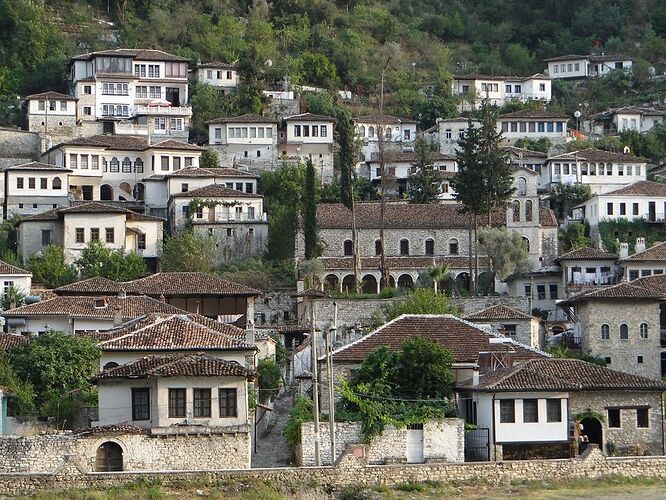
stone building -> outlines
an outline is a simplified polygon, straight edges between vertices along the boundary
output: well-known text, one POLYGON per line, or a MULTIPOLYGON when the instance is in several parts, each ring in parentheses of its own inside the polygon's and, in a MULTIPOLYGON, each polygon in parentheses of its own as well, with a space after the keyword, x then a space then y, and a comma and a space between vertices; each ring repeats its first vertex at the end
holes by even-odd
POLYGON ((579 436, 584 435, 606 453, 620 455, 663 455, 665 451, 662 432, 663 413, 661 400, 666 384, 649 378, 620 372, 580 360, 548 358, 528 361, 520 365, 504 367, 486 372, 458 386, 459 396, 467 402, 462 408, 466 421, 482 429, 488 429, 492 454, 496 459, 565 458, 578 454, 579 436))
POLYGON ((574 322, 573 331, 575 339, 579 340, 582 352, 604 359, 609 367, 616 370, 655 379, 661 379, 660 352, 660 303, 666 294, 653 286, 646 286, 636 282, 624 283, 577 294, 558 304, 574 322))
POLYGON ((463 319, 470 322, 482 325, 489 325, 495 333, 508 337, 521 344, 540 349, 545 347, 544 338, 541 331, 540 319, 525 313, 517 309, 503 305, 495 305, 466 316, 463 319))
POLYGON ((52 145, 67 141, 79 135, 78 124, 77 103, 78 99, 73 96, 51 91, 30 95, 26 97, 27 104, 28 130, 39 134, 42 140, 41 152, 49 149, 52 145))
POLYGON ((619 256, 596 248, 582 247, 568 252, 559 256, 557 260, 560 266, 562 274, 562 289, 569 294, 574 294, 586 288, 604 286, 614 284, 620 279, 620 270, 616 264, 619 256))
POLYGON ((251 169, 260 170, 274 166, 278 156, 277 150, 278 130, 277 120, 269 117, 252 114, 239 115, 241 116, 220 118, 206 122, 209 128, 209 146, 217 152, 222 165, 242 165, 251 169))
POLYGON ((623 248, 626 254, 622 256, 619 263, 624 271, 623 275, 625 280, 632 281, 642 277, 656 275, 660 275, 666 273, 666 242, 655 243, 652 247, 645 249, 645 238, 637 238, 635 246, 635 253, 628 256, 628 244, 621 244, 621 253, 623 248))
POLYGON ((38 214, 62 206, 69 206, 69 176, 72 170, 54 165, 38 162, 31 162, 7 167, 2 174, 4 178, 4 201, 3 212, 8 219, 14 215, 26 216, 38 214))

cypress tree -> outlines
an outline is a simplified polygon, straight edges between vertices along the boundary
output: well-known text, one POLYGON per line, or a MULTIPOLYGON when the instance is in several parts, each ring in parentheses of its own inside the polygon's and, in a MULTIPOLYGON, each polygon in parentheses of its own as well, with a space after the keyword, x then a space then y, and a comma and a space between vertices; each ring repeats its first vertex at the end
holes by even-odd
POLYGON ((305 188, 303 209, 305 250, 305 259, 309 260, 318 256, 317 228, 316 213, 316 194, 315 171, 314 165, 311 158, 307 159, 306 166, 305 188))

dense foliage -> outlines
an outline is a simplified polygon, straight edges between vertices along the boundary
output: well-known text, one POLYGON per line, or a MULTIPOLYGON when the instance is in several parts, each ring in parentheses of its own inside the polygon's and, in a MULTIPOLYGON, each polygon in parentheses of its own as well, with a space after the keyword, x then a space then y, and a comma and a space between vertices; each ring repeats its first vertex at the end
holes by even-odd
POLYGON ((215 239, 211 236, 202 234, 189 229, 175 233, 165 238, 163 245, 163 251, 161 257, 161 266, 164 271, 197 272, 210 272, 214 269, 216 256, 216 244, 215 239))
POLYGON ((479 243, 483 253, 488 256, 490 269, 493 275, 503 280, 513 273, 530 271, 531 264, 529 253, 519 232, 501 227, 494 228, 484 227, 479 232, 479 243))
POLYGON ((447 296, 442 293, 436 293, 433 289, 427 288, 417 288, 404 297, 384 306, 383 311, 386 320, 389 321, 403 314, 458 314, 459 312, 456 306, 450 300, 447 296))
POLYGON ((54 288, 77 281, 77 272, 74 266, 66 263, 63 248, 57 245, 51 244, 46 247, 41 251, 36 253, 29 257, 28 262, 28 267, 33 275, 33 281, 44 285, 49 288, 54 288))
POLYGON ((646 248, 650 248, 654 243, 666 241, 666 228, 662 225, 649 223, 644 219, 636 219, 631 221, 626 218, 619 218, 611 221, 607 220, 600 221, 598 225, 599 236, 601 240, 603 247, 606 251, 617 253, 619 252, 619 244, 623 242, 628 243, 630 255, 635 251, 636 236, 645 237, 646 248))
POLYGON ((277 396, 282 385, 282 380, 279 367, 276 362, 270 359, 261 359, 257 365, 258 377, 259 403, 266 403, 273 400, 277 396))
POLYGON ((113 250, 105 246, 98 241, 91 241, 82 251, 80 256, 75 263, 79 270, 82 279, 101 276, 116 281, 129 281, 134 280, 144 275, 147 270, 146 264, 143 258, 134 252, 125 253, 122 249, 117 249, 113 250))

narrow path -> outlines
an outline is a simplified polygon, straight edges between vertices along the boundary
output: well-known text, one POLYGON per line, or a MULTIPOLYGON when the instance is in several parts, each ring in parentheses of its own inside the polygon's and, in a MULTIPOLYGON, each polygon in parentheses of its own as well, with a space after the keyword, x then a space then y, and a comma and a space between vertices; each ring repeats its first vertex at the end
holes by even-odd
POLYGON ((288 420, 292 406, 293 398, 293 389, 286 389, 274 402, 274 408, 271 414, 271 421, 266 431, 260 434, 257 440, 257 452, 252 454, 252 468, 264 468, 289 466, 292 460, 291 451, 287 444, 283 434, 283 430, 288 420))

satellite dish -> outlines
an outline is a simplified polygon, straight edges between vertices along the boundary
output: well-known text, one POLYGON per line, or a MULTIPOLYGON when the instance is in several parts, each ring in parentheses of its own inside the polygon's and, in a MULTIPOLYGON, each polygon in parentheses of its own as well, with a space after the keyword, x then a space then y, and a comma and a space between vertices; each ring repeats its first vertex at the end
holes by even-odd
POLYGON ((273 63, 273 61, 269 59, 267 60, 266 60, 264 64, 265 64, 265 66, 269 68, 272 67, 273 63))
POLYGON ((580 118, 581 116, 581 112, 577 110, 577 111, 574 112, 574 117, 576 118, 580 118))

